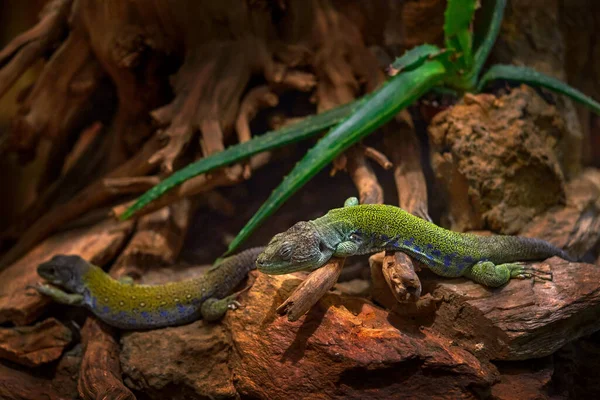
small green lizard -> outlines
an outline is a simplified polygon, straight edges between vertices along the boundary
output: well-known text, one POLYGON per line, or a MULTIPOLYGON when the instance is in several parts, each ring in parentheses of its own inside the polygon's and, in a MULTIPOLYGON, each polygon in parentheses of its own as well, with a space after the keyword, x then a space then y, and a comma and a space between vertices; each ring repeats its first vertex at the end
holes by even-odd
POLYGON ((395 250, 405 252, 426 265, 436 274, 446 277, 465 277, 489 287, 498 287, 504 285, 512 278, 530 278, 536 275, 542 279, 551 279, 551 273, 536 270, 514 261, 539 260, 555 256, 572 261, 570 257, 561 250, 542 240, 524 237, 499 235, 487 237, 450 231, 415 216, 397 207, 386 205, 359 205, 355 197, 348 199, 343 208, 333 209, 323 216, 314 220, 298 222, 287 231, 274 236, 256 262, 259 271, 269 274, 282 274, 305 270, 312 270, 322 267, 332 256, 343 257, 378 252, 384 250, 395 250))
POLYGON ((206 320, 218 320, 229 310, 240 306, 236 299, 240 292, 227 296, 247 275, 249 271, 254 269, 256 257, 265 248, 259 247, 244 251, 236 255, 224 259, 205 274, 196 278, 159 285, 142 285, 114 279, 98 267, 93 265, 76 255, 58 255, 37 267, 38 274, 51 283, 70 292, 70 294, 54 286, 44 284, 34 287, 39 292, 60 303, 86 307, 107 324, 123 329, 152 329, 189 323, 201 317, 206 320))

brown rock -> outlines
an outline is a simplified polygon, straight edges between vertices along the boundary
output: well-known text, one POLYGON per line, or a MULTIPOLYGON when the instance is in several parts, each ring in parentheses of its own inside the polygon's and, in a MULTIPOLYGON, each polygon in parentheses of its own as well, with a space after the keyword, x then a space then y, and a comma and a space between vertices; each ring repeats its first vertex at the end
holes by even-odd
POLYGON ((567 134, 564 122, 554 106, 547 105, 530 87, 523 86, 500 98, 489 95, 466 95, 462 103, 438 114, 428 129, 432 146, 432 165, 437 177, 445 187, 450 197, 450 220, 452 229, 460 231, 480 229, 486 226, 494 231, 511 234, 517 232, 535 216, 564 201, 565 193, 564 180, 559 161, 558 153, 567 134))
POLYGON ((275 310, 300 281, 289 275, 273 276, 259 274, 247 298, 243 298, 244 308, 228 315, 225 320, 230 329, 236 351, 232 363, 236 387, 242 397, 276 399, 301 398, 454 398, 476 398, 478 391, 488 389, 496 377, 494 368, 481 362, 468 352, 428 330, 420 330, 418 325, 392 316, 363 299, 328 294, 306 315, 293 323, 277 316, 275 310))
POLYGON ((126 385, 131 389, 143 391, 149 398, 160 399, 212 398, 216 399, 235 398, 236 393, 228 363, 233 346, 223 324, 212 324, 198 321, 187 325, 144 332, 126 333, 121 337, 122 349, 120 359, 126 385))
MULTIPOLYGON (((201 320, 187 325, 142 332, 123 333, 121 340, 122 349, 120 359, 125 383, 129 388, 142 391, 153 399, 163 399, 212 398, 219 399, 236 397, 236 391, 233 385, 231 372, 228 363, 232 349, 231 339, 225 327, 220 323, 206 323, 201 320)), ((142 283, 156 284, 190 278, 204 273, 208 266, 200 266, 191 268, 179 269, 169 267, 153 270, 142 278, 142 283)))
POLYGON ((72 333, 68 328, 54 318, 50 318, 31 326, 8 328, 0 328, 0 358, 6 359, 22 365, 31 367, 36 366, 57 360, 62 354, 66 346, 70 345, 72 338, 72 333))
POLYGON ((0 398, 4 400, 35 400, 39 399, 58 400, 64 399, 52 386, 49 380, 33 376, 25 372, 15 370, 0 364, 0 398))
POLYGON ((491 398, 494 400, 520 400, 524 399, 539 400, 551 399, 555 400, 566 399, 566 396, 560 396, 552 393, 552 377, 554 370, 550 358, 546 358, 541 360, 529 361, 525 363, 516 363, 504 364, 499 366, 500 376, 500 381, 493 386, 491 392, 491 398))
POLYGON ((554 374, 553 379, 556 390, 571 399, 591 399, 600 397, 600 383, 598 379, 598 371, 600 367, 600 332, 596 333, 588 337, 583 338, 567 345, 554 354, 553 358, 554 366, 554 374))
POLYGON ((36 271, 37 266, 57 254, 76 254, 96 264, 101 265, 111 259, 118 252, 129 235, 134 223, 130 221, 119 223, 109 221, 90 227, 76 229, 55 235, 38 245, 25 256, 0 273, 0 282, 5 282, 0 287, 0 323, 10 321, 17 325, 25 325, 35 320, 50 301, 32 289, 26 289, 30 285, 34 285, 41 280, 36 271))
POLYGON ((570 255, 584 260, 588 262, 593 262, 598 253, 598 245, 600 241, 600 170, 594 169, 588 169, 567 185, 567 199, 566 206, 561 208, 553 208, 536 218, 524 228, 521 234, 525 236, 535 237, 549 241, 556 246, 567 250, 570 255))
POLYGON ((460 347, 468 350, 481 359, 518 360, 543 357, 551 354, 566 344, 600 329, 600 320, 595 317, 600 311, 600 284, 598 267, 590 264, 571 263, 555 257, 542 263, 534 264, 535 268, 553 272, 553 281, 511 280, 506 286, 492 290, 463 279, 438 279, 423 281, 430 290, 435 284, 434 296, 447 299, 440 305, 431 329, 441 333, 454 340, 460 347))

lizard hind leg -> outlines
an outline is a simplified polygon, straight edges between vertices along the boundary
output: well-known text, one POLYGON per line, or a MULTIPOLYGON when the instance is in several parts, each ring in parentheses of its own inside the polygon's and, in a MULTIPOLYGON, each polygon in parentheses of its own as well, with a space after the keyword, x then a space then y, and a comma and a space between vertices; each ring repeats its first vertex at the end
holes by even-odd
POLYGON ((489 287, 499 287, 507 283, 511 278, 524 279, 529 279, 535 277, 544 280, 552 280, 552 273, 535 269, 520 263, 513 263, 495 264, 489 261, 480 261, 465 271, 464 276, 476 282, 489 287))
POLYGON ((247 287, 241 290, 221 299, 215 298, 213 297, 205 300, 201 307, 201 314, 203 319, 207 321, 216 321, 222 318, 228 310, 235 310, 241 307, 241 305, 237 300, 238 296, 242 293, 250 289, 251 285, 248 285, 247 287))

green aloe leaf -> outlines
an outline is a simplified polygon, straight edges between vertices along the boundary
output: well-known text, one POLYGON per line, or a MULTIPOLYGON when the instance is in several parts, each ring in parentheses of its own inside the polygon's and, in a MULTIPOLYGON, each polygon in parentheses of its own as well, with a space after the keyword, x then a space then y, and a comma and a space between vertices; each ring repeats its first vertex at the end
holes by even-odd
POLYGON ((543 87, 567 96, 585 105, 600 116, 600 104, 576 89, 557 79, 536 71, 531 68, 521 66, 505 65, 498 64, 493 66, 484 74, 479 83, 478 90, 482 89, 490 82, 496 80, 507 80, 525 83, 531 86, 543 87))
POLYGON ((445 13, 444 31, 446 48, 457 53, 457 57, 456 62, 458 66, 466 71, 470 71, 473 61, 472 47, 473 37, 471 26, 477 4, 477 0, 448 0, 448 2, 445 13))
POLYGON ((291 196, 343 151, 360 140, 391 119, 401 110, 423 95, 442 80, 447 72, 443 63, 437 60, 426 62, 414 70, 403 72, 390 79, 387 83, 371 94, 369 99, 361 103, 354 113, 321 138, 317 144, 304 156, 242 229, 229 246, 226 255, 235 251, 252 233, 256 229, 291 196))
POLYGON ((406 51, 402 56, 395 59, 393 63, 390 66, 390 71, 391 75, 395 75, 401 72, 415 69, 426 61, 440 54, 444 51, 432 44, 424 44, 406 51))
POLYGON ((489 21, 486 25, 486 31, 480 43, 476 44, 476 49, 474 55, 474 63, 472 68, 470 74, 476 80, 480 73, 490 53, 499 33, 503 17, 506 4, 506 0, 488 0, 486 6, 493 2, 493 8, 487 7, 483 10, 485 14, 491 14, 489 15, 485 15, 489 21))
POLYGON ((258 153, 307 139, 340 122, 358 108, 360 102, 366 100, 363 98, 313 116, 308 117, 297 123, 275 131, 270 131, 262 135, 255 137, 249 141, 228 147, 223 151, 192 163, 171 175, 138 198, 136 202, 125 211, 119 218, 125 220, 131 217, 136 212, 171 189, 196 176, 224 166, 247 158, 258 153))

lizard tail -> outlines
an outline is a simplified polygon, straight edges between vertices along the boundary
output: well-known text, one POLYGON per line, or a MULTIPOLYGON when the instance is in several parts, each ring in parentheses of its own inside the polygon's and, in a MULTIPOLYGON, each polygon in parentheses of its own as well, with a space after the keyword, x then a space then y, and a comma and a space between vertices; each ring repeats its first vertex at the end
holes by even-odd
POLYGON ((571 262, 578 261, 561 249, 541 239, 518 236, 493 236, 488 238, 492 254, 497 255, 489 258, 496 262, 509 262, 519 260, 541 260, 556 256, 571 262))

